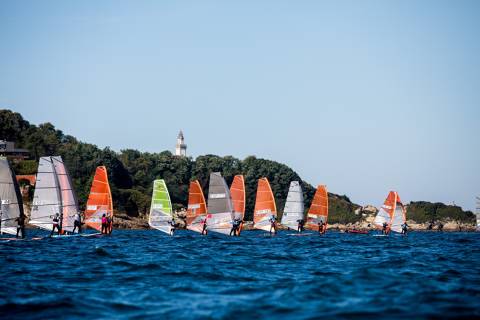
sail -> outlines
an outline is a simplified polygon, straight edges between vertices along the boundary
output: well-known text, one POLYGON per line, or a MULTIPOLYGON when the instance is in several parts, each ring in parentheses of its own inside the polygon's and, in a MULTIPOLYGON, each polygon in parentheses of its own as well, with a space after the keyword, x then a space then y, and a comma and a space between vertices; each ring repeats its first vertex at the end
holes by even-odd
POLYGON ((41 157, 39 161, 34 194, 32 205, 31 215, 29 223, 40 228, 47 230, 52 230, 52 222, 53 218, 57 213, 61 214, 62 210, 61 205, 61 195, 58 178, 55 172, 55 168, 52 157, 41 157))
POLYGON ((154 181, 152 198, 150 210, 149 220, 149 224, 151 227, 166 233, 170 234, 172 229, 171 222, 173 217, 172 210, 172 206, 169 193, 165 182, 162 178, 154 181))
POLYGON ((58 185, 60 193, 61 205, 61 215, 62 219, 61 226, 63 230, 73 232, 75 216, 78 211, 77 199, 75 193, 73 189, 72 182, 65 165, 61 157, 59 156, 52 156, 51 159, 54 166, 56 176, 57 176, 58 185))
POLYGON ((267 178, 260 178, 258 182, 254 212, 254 228, 269 231, 271 223, 270 224, 270 219, 272 216, 277 217, 277 213, 275 199, 268 180, 267 178))
POLYGON ((18 225, 15 219, 24 214, 23 209, 22 197, 21 197, 19 188, 14 174, 9 165, 8 160, 4 157, 0 157, 0 216, 1 220, 0 223, 1 233, 16 234, 17 226, 18 225))
POLYGON ((209 231, 218 232, 224 234, 229 234, 232 226, 233 214, 233 205, 229 189, 224 179, 218 171, 210 174, 208 201, 207 227, 209 231))
POLYGON ((101 219, 104 213, 108 217, 113 218, 113 206, 111 192, 108 180, 107 170, 105 166, 98 166, 96 170, 92 183, 90 193, 87 202, 85 213, 85 222, 88 227, 101 231, 101 219))
POLYGON ((298 229, 298 221, 304 219, 304 203, 303 192, 299 182, 297 181, 291 181, 290 185, 282 217, 281 224, 291 229, 298 229))
POLYGON ((480 231, 480 197, 476 197, 476 227, 477 231, 480 231))
POLYGON ((327 189, 325 185, 319 185, 316 191, 310 207, 307 215, 307 219, 306 228, 312 230, 318 231, 318 226, 321 220, 326 224, 328 220, 328 196, 327 189))
POLYGON ((234 219, 238 219, 243 221, 244 217, 245 209, 245 201, 246 197, 245 190, 244 175, 236 175, 230 187, 230 191, 232 199, 234 211, 234 219))
POLYGON ((387 223, 390 229, 396 232, 401 232, 401 226, 406 220, 405 208, 404 207, 397 192, 393 191, 390 191, 383 205, 380 209, 375 218, 374 224, 379 227, 383 227, 383 223, 387 223))
POLYGON ((202 232, 203 227, 202 222, 206 217, 207 210, 206 207, 206 202, 204 196, 203 191, 200 184, 198 180, 190 182, 189 191, 188 205, 186 219, 187 229, 198 232, 202 232))

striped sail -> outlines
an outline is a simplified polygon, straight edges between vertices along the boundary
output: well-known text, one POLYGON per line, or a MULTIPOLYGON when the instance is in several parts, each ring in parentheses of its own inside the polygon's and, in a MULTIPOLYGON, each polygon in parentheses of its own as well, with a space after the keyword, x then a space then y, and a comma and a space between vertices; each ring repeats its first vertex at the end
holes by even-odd
POLYGON ((210 174, 208 201, 207 228, 210 231, 216 232, 229 235, 232 225, 232 221, 234 217, 234 211, 230 191, 224 179, 218 171, 210 174))
POLYGON ((173 218, 172 206, 168 190, 164 180, 160 179, 154 181, 152 198, 149 217, 149 225, 153 228, 169 234, 171 233, 172 229, 171 223, 173 218))
POLYGON ((304 219, 304 203, 303 192, 299 182, 297 181, 291 181, 284 209, 281 221, 281 224, 291 229, 298 229, 298 221, 304 219))
POLYGON ((88 227, 101 231, 101 221, 103 214, 107 217, 113 218, 113 205, 110 187, 109 184, 107 170, 105 166, 100 166, 96 168, 89 195, 87 202, 85 213, 85 222, 88 227))
POLYGON ((271 225, 270 220, 272 216, 277 217, 277 213, 275 199, 268 180, 267 178, 260 178, 258 182, 254 212, 254 228, 269 231, 271 225))
POLYGON ((327 225, 328 217, 328 196, 327 189, 325 185, 319 185, 316 191, 310 207, 307 216, 306 228, 312 230, 318 231, 320 221, 327 225))
POLYGON ((476 197, 476 227, 477 231, 480 231, 480 197, 476 197))
POLYGON ((61 208, 61 215, 62 219, 61 224, 61 228, 66 231, 72 232, 74 227, 74 223, 75 217, 78 211, 77 199, 73 188, 71 179, 68 173, 67 169, 60 156, 52 156, 51 159, 54 166, 56 177, 57 175, 58 186, 60 190, 61 208))
POLYGON ((203 222, 206 217, 207 210, 206 203, 201 186, 198 180, 190 182, 189 192, 188 205, 186 219, 187 225, 187 229, 198 232, 202 232, 203 228, 203 222))
POLYGON ((36 182, 30 220, 30 224, 46 230, 51 230, 53 225, 52 220, 57 213, 60 214, 62 210, 61 205, 62 201, 58 178, 56 176, 54 163, 52 157, 41 157, 39 163, 36 179, 36 182))
POLYGON ((1 220, 0 223, 1 233, 6 233, 15 235, 18 223, 14 220, 24 214, 21 194, 14 174, 9 165, 8 160, 4 157, 0 157, 0 216, 1 220))
POLYGON ((406 220, 406 214, 405 209, 396 191, 390 191, 383 205, 380 209, 375 218, 374 223, 378 227, 382 228, 384 223, 388 223, 387 224, 390 230, 401 233, 402 229, 402 225, 406 220))

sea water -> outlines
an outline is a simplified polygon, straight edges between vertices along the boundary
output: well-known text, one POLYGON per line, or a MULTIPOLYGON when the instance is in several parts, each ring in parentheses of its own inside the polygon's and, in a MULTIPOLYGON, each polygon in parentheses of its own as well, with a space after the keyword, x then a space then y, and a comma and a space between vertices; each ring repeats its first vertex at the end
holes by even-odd
POLYGON ((0 243, 1 264, 0 317, 9 319, 102 318, 126 319, 193 318, 229 319, 234 318, 306 319, 315 318, 381 318, 480 317, 480 233, 465 233, 413 232, 406 236, 375 237, 366 235, 329 232, 325 235, 295 236, 293 232, 283 232, 271 238, 262 232, 246 231, 239 237, 205 236, 182 230, 171 237, 155 230, 141 231, 115 231, 110 237, 49 239, 0 243))

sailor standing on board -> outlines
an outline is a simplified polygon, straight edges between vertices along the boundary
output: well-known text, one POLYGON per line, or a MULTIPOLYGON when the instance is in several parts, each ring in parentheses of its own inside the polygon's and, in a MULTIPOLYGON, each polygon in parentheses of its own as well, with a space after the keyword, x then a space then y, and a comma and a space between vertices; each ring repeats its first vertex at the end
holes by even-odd
POLYGON ((169 224, 170 224, 170 235, 173 236, 175 229, 175 223, 174 218, 172 218, 169 224))
POLYGON ((298 225, 297 227, 297 231, 300 233, 302 233, 304 229, 304 225, 305 223, 303 219, 299 219, 301 220, 297 220, 298 225))
POLYGON ((408 224, 405 222, 404 222, 401 227, 402 228, 402 232, 401 233, 405 235, 407 234, 408 228, 408 224))
POLYGON ((324 230, 324 224, 323 220, 320 220, 318 223, 318 230, 319 234, 323 234, 325 233, 324 230))
POLYGON ((105 214, 103 214, 101 220, 101 233, 103 234, 107 234, 108 232, 108 226, 107 219, 105 214))
POLYGON ((201 224, 202 222, 202 230, 201 234, 203 235, 207 235, 208 232, 207 227, 207 219, 206 217, 202 220, 201 224))
POLYGON ((113 222, 111 216, 109 216, 111 215, 107 216, 107 229, 106 233, 110 235, 112 231, 112 224, 113 222))
POLYGON ((382 234, 386 235, 387 233, 387 229, 388 225, 385 221, 382 226, 382 234))
POLYGON ((21 232, 21 237, 22 239, 25 238, 25 217, 22 213, 20 216, 15 219, 15 220, 17 223, 16 239, 17 238, 18 238, 20 230, 21 232))
POLYGON ((50 236, 50 237, 54 235, 55 229, 56 229, 59 236, 61 232, 59 225, 59 213, 56 213, 54 217, 53 216, 52 225, 52 230, 50 236))
POLYGON ((269 220, 270 222, 270 234, 272 234, 272 230, 273 230, 273 234, 276 234, 276 217, 273 215, 272 215, 269 220))
POLYGON ((79 212, 77 212, 74 217, 74 227, 72 233, 76 233, 75 232, 78 227, 78 233, 81 233, 82 231, 81 227, 82 225, 81 220, 81 216, 79 212))

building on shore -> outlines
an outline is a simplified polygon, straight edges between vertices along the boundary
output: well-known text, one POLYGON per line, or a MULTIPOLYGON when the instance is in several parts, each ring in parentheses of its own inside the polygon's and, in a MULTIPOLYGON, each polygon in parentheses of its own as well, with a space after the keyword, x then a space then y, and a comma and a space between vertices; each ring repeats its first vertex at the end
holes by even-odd
POLYGON ((186 152, 187 146, 184 142, 184 136, 182 131, 180 129, 180 131, 177 137, 177 141, 175 151, 175 155, 184 157, 186 156, 186 152))
POLYGON ((0 138, 0 155, 8 158, 16 162, 28 159, 30 158, 30 153, 28 149, 15 148, 15 143, 10 141, 2 140, 0 138))

